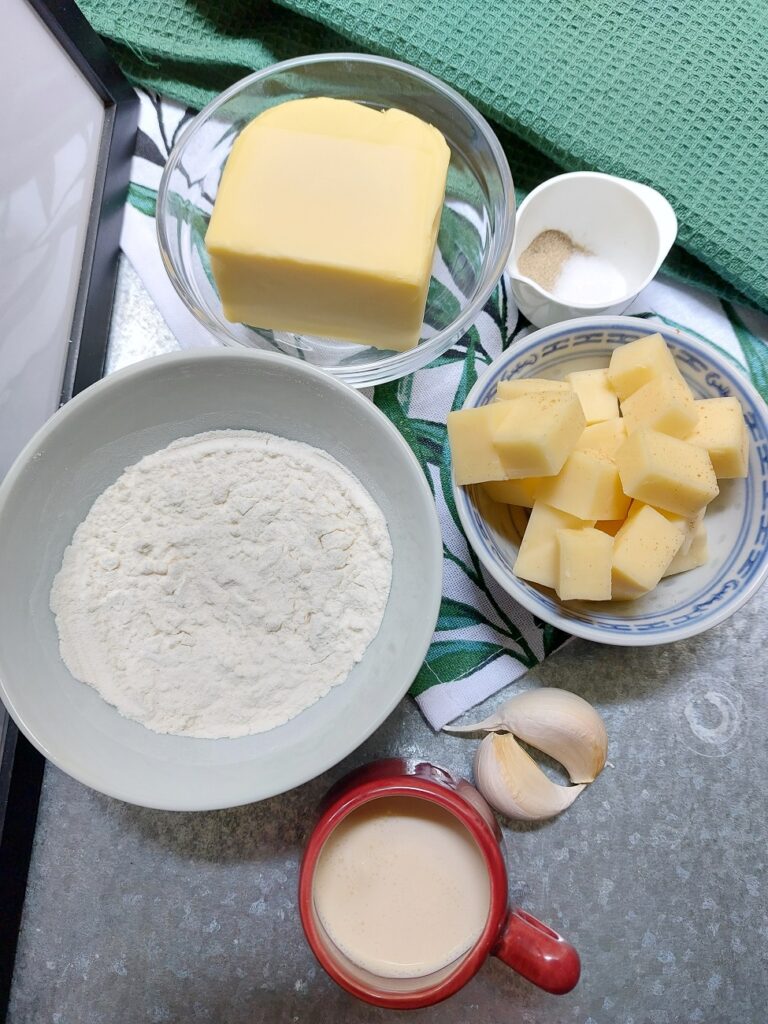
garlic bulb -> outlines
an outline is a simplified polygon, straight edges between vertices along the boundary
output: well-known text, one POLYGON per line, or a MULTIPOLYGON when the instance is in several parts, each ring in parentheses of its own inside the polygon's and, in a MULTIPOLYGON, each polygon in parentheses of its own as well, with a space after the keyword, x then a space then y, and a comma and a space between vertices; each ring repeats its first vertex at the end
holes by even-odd
POLYGON ((529 821, 537 821, 552 817, 569 807, 584 789, 586 785, 562 786, 552 782, 510 734, 500 734, 492 733, 484 738, 477 750, 474 769, 476 783, 481 793, 495 809, 511 818, 529 821))
POLYGON ((572 783, 586 783, 594 780, 605 765, 608 741, 605 726, 599 713, 586 701, 574 693, 554 688, 541 687, 523 692, 510 699, 488 718, 472 725, 449 728, 445 731, 457 734, 477 732, 508 732, 560 762, 567 771, 572 783))

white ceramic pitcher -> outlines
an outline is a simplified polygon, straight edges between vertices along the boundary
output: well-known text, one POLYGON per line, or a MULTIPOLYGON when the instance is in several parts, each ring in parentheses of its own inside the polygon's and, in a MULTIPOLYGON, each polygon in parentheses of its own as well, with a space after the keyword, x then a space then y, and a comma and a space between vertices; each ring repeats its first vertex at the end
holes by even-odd
POLYGON ((514 296, 521 311, 537 328, 581 316, 622 313, 655 275, 675 240, 677 233, 677 219, 671 205, 659 192, 641 183, 597 172, 575 172, 554 177, 538 186, 523 201, 518 210, 514 243, 508 266, 514 296), (607 301, 576 304, 563 302, 530 278, 521 274, 517 266, 518 258, 538 235, 545 230, 558 230, 568 234, 573 241, 614 266, 626 280, 626 292, 617 301, 614 296, 606 296, 607 301))

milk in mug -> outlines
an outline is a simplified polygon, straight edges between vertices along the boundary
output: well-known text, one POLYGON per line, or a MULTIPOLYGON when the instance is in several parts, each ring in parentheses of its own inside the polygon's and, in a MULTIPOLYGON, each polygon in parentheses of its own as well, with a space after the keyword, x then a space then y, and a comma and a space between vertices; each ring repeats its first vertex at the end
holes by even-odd
POLYGON ((485 926, 490 910, 490 883, 486 863, 472 835, 456 817, 438 805, 419 798, 396 796, 375 799, 351 812, 333 832, 324 845, 315 870, 313 895, 316 912, 330 939, 352 962, 381 977, 406 978, 425 976, 454 962, 475 945, 485 926))

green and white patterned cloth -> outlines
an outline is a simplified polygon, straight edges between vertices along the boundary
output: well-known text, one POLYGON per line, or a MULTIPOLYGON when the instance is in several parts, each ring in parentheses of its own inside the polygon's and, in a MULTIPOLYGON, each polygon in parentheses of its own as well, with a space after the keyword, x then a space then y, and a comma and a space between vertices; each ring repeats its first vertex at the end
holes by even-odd
MULTIPOLYGON (((445 424, 448 411, 461 407, 467 394, 486 366, 516 339, 533 330, 517 310, 504 278, 475 324, 448 353, 412 376, 371 390, 368 395, 397 426, 418 458, 434 494, 441 524, 444 549, 443 599, 437 628, 427 658, 410 689, 431 725, 438 729, 535 666, 567 638, 520 607, 486 575, 461 530, 451 494, 449 457, 445 424)), ((182 347, 201 347, 216 344, 179 301, 162 266, 155 236, 155 200, 162 167, 178 133, 195 112, 142 91, 140 131, 122 240, 123 248, 182 347)), ((661 277, 647 288, 627 312, 684 328, 712 344, 747 372, 764 398, 768 400, 768 315, 722 301, 712 294, 661 277)), ((443 281, 449 291, 459 294, 455 282, 443 281)))

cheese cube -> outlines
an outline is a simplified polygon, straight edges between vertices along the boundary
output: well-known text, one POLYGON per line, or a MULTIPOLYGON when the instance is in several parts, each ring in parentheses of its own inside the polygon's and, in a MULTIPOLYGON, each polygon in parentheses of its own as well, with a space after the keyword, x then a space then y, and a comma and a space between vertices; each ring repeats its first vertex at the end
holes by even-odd
POLYGON ((493 442, 505 466, 508 478, 513 479, 537 476, 549 476, 558 473, 566 459, 575 446, 585 426, 584 416, 577 396, 570 392, 544 392, 525 395, 499 405, 507 414, 493 432, 493 442))
POLYGON ((567 374, 566 378, 580 399, 586 420, 588 425, 618 417, 619 413, 618 398, 609 383, 607 368, 578 371, 567 374))
POLYGON ((570 384, 565 381, 551 380, 540 378, 523 378, 523 379, 501 380, 497 385, 496 398, 500 400, 507 400, 528 394, 553 391, 568 392, 572 390, 570 384))
POLYGON ((748 458, 748 434, 741 407, 738 399, 731 397, 695 401, 694 405, 698 419, 686 440, 690 443, 706 449, 710 456, 715 473, 718 478, 738 478, 747 476, 748 458))
POLYGON ((574 451, 568 458, 559 474, 551 480, 544 482, 539 494, 540 500, 553 507, 585 520, 610 520, 623 519, 629 509, 630 499, 624 495, 616 465, 609 459, 592 451, 574 451))
POLYGON ((612 597, 619 599, 629 599, 638 597, 654 588, 670 565, 683 542, 683 535, 678 527, 649 505, 643 505, 636 509, 616 535, 613 544, 612 577, 612 597))
POLYGON ((560 600, 609 600, 611 596, 612 555, 613 543, 610 535, 593 528, 578 529, 561 529, 557 531, 559 558, 559 572, 556 590, 560 600))
MULTIPOLYGON (((692 542, 695 533, 704 516, 706 509, 703 508, 693 516, 682 516, 657 507, 658 512, 680 531, 683 541, 679 553, 687 552, 692 542)), ((642 501, 634 500, 631 505, 627 516, 627 520, 635 516, 646 506, 642 501)))
POLYGON ((311 98, 278 103, 250 122, 237 137, 221 179, 205 241, 226 319, 263 328, 307 333, 389 349, 404 350, 416 347, 420 337, 451 152, 439 130, 410 114, 396 109, 384 111, 341 99, 311 98))
POLYGON ((538 500, 534 505, 522 540, 517 558, 513 567, 513 573, 523 579, 553 588, 559 583, 559 554, 556 532, 561 529, 578 529, 594 526, 593 521, 584 521, 545 505, 538 500))
POLYGON ((664 574, 666 577, 700 567, 708 562, 708 549, 707 532, 704 524, 700 523, 695 532, 689 549, 685 552, 681 548, 675 556, 664 574))
POLYGON ((624 525, 625 519, 620 519, 616 520, 600 520, 595 522, 595 528, 603 532, 612 537, 614 537, 620 528, 624 525))
POLYGON ((577 450, 591 450, 613 459, 618 449, 627 438, 627 430, 625 422, 621 417, 615 417, 587 426, 580 437, 576 447, 577 450))
POLYGON ((524 478, 520 479, 488 482, 483 485, 484 489, 493 500, 500 503, 513 505, 528 508, 532 508, 543 478, 524 478))
POLYGON ((641 426, 646 426, 661 432, 682 438, 689 434, 695 425, 698 418, 693 397, 687 384, 679 373, 655 378, 639 388, 620 404, 628 433, 632 433, 641 426))
POLYGON ((651 380, 665 375, 669 376, 678 373, 675 361, 662 336, 657 333, 618 347, 613 351, 608 370, 608 377, 613 389, 622 401, 651 380))
POLYGON ((506 416, 508 403, 492 403, 485 406, 448 413, 447 424, 453 471, 457 484, 462 485, 506 479, 507 475, 506 466, 500 452, 493 445, 493 435, 496 428, 506 416))
MULTIPOLYGON (((704 518, 706 508, 702 508, 699 512, 692 516, 683 516, 660 509, 657 510, 680 529, 683 534, 683 542, 677 555, 683 555, 687 554, 699 530, 700 525, 704 518)), ((634 502, 630 510, 631 515, 632 509, 638 502, 634 502)))
POLYGON ((676 438, 645 428, 640 428, 632 434, 617 452, 616 460, 624 493, 650 505, 686 516, 693 516, 711 501, 719 492, 713 468, 706 450, 676 438))

